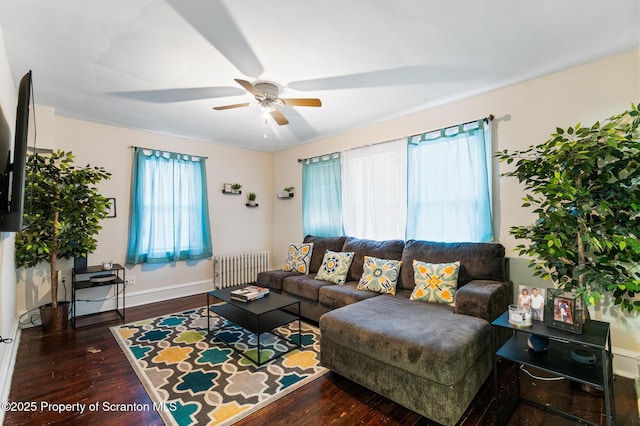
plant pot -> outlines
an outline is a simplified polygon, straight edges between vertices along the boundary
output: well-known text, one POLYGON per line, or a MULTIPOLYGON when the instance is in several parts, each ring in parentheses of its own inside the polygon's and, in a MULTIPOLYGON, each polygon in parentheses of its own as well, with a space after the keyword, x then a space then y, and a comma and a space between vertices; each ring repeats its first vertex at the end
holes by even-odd
POLYGON ((66 328, 68 323, 69 302, 58 302, 57 308, 52 308, 50 303, 39 307, 43 331, 47 333, 56 332, 66 328))

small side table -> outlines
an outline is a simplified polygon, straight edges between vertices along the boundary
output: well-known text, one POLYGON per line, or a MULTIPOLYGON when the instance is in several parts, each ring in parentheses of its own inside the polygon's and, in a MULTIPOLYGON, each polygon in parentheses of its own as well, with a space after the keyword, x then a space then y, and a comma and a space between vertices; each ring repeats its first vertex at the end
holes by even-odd
MULTIPOLYGON (((516 327, 509 323, 509 315, 508 310, 492 322, 493 347, 497 349, 494 356, 494 378, 496 394, 497 424, 504 424, 512 412, 502 413, 497 370, 499 359, 504 359, 538 369, 577 382, 590 385, 604 392, 605 410, 607 425, 616 425, 615 399, 614 394, 610 326, 607 322, 588 320, 584 323, 582 335, 548 327, 542 321, 533 321, 532 327, 516 327), (595 353, 598 357, 596 365, 591 366, 582 365, 572 360, 570 354, 573 349, 585 349, 595 353), (528 350, 528 338, 532 333, 549 338, 549 348, 543 353, 528 350), (504 345, 497 348, 497 328, 511 329, 513 333, 504 345)), ((566 412, 552 406, 550 402, 543 405, 522 397, 520 390, 520 375, 516 372, 518 399, 535 406, 573 420, 593 425, 600 425, 566 412)))
POLYGON ((72 268, 72 315, 71 320, 73 328, 78 328, 121 320, 124 322, 125 316, 125 268, 119 264, 113 264, 112 269, 103 271, 102 266, 89 266, 85 268, 72 268), (105 286, 115 286, 115 298, 116 304, 114 309, 107 311, 78 316, 76 306, 77 292, 86 289, 100 287, 105 286), (113 280, 99 282, 93 281, 90 278, 99 274, 105 274, 110 273, 114 275, 113 280))

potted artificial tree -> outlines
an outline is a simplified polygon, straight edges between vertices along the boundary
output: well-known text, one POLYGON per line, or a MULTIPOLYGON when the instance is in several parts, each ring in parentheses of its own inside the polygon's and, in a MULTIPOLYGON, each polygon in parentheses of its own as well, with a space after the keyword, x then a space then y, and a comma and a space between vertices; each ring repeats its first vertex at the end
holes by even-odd
POLYGON ((16 234, 15 247, 16 266, 26 268, 33 267, 42 262, 48 262, 50 267, 51 303, 40 307, 40 312, 44 331, 53 331, 61 329, 67 318, 68 304, 58 303, 58 279, 57 260, 83 256, 94 251, 97 244, 95 236, 101 228, 99 221, 106 217, 109 204, 108 199, 99 194, 95 185, 102 180, 109 179, 111 175, 102 168, 89 166, 79 167, 74 166, 72 153, 58 150, 46 156, 38 154, 30 155, 27 160, 25 194, 25 212, 23 230, 16 234))
POLYGON ((575 126, 565 129, 559 128, 545 143, 520 151, 497 153, 501 162, 515 163, 515 168, 503 175, 514 177, 524 184, 527 191, 522 207, 533 207, 536 218, 534 224, 512 227, 509 233, 526 242, 516 247, 520 254, 531 256, 530 267, 534 268, 534 274, 553 281, 557 287, 565 291, 573 291, 590 306, 607 294, 612 294, 614 304, 629 312, 640 312, 640 301, 637 296, 640 291, 640 115, 636 106, 632 104, 631 109, 590 127, 575 126))

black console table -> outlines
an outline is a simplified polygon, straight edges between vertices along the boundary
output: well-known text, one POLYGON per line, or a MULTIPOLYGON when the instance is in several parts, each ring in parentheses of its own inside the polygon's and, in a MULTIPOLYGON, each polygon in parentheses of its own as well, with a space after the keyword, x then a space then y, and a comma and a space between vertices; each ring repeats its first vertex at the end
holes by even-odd
MULTIPOLYGON (((587 320, 583 327, 583 334, 576 334, 548 327, 542 321, 534 321, 531 327, 517 327, 510 324, 508 310, 492 323, 493 344, 496 349, 494 357, 494 378, 496 394, 497 424, 505 424, 512 411, 513 407, 507 412, 503 412, 503 402, 501 398, 506 392, 500 392, 498 380, 498 360, 505 359, 521 365, 533 367, 539 370, 577 382, 589 385, 603 391, 604 396, 607 425, 615 425, 616 421, 610 329, 609 323, 595 320, 587 320), (571 358, 571 350, 582 349, 594 353, 597 357, 596 365, 586 365, 578 363, 571 358), (549 338, 549 346, 545 352, 536 352, 528 349, 528 338, 532 333, 549 338), (512 329, 512 336, 498 349, 497 337, 500 329, 512 329)), ((522 397, 520 389, 520 376, 517 372, 517 396, 519 400, 574 420, 593 425, 600 425, 553 407, 552 401, 542 404, 522 397)))
POLYGON ((125 268, 118 264, 113 264, 111 269, 105 270, 100 266, 89 266, 85 268, 72 268, 72 315, 71 320, 73 328, 77 328, 120 320, 124 322, 125 316, 125 268), (115 309, 78 316, 76 306, 77 292, 82 290, 105 286, 115 286, 115 300, 116 304, 115 309), (100 275, 105 275, 112 274, 114 278, 107 280, 100 280, 100 275))

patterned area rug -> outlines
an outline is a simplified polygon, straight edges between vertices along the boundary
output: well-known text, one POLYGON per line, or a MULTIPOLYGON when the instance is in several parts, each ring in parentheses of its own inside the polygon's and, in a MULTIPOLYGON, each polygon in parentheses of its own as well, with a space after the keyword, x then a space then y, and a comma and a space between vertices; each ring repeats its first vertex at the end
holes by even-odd
MULTIPOLYGON (((319 329, 302 321, 301 341, 303 346, 258 367, 239 354, 237 350, 243 350, 251 357, 251 348, 255 346, 256 336, 212 313, 211 329, 225 327, 213 337, 206 335, 207 324, 206 307, 196 309, 110 328, 113 334, 154 403, 154 407, 167 425, 226 425, 237 421, 329 371, 319 365, 319 329)), ((292 345, 283 336, 297 343, 298 339, 298 321, 274 330, 279 336, 264 332, 260 337, 261 357, 286 352, 292 345)))

